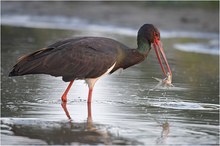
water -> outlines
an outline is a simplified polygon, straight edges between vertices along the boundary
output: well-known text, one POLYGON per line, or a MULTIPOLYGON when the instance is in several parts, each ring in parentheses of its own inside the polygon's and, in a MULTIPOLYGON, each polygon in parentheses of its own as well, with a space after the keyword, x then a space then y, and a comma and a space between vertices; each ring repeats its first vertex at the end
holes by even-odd
MULTIPOLYGON (((195 144, 200 145, 219 144, 219 68, 218 64, 219 58, 218 54, 208 53, 196 53, 190 50, 178 50, 177 44, 184 44, 195 43, 209 45, 211 40, 216 40, 216 36, 211 33, 209 38, 203 37, 186 35, 179 37, 172 37, 173 33, 162 32, 163 39, 162 39, 167 58, 173 72, 173 83, 175 87, 168 89, 158 89, 149 92, 158 82, 151 77, 162 78, 162 73, 154 52, 152 51, 144 62, 120 72, 104 77, 96 83, 93 94, 93 101, 91 106, 87 105, 87 96, 88 88, 83 81, 75 81, 68 96, 68 102, 66 106, 70 116, 71 120, 67 116, 61 104, 61 96, 68 84, 62 81, 61 79, 46 75, 30 75, 26 76, 9 78, 8 74, 18 57, 22 55, 43 47, 61 38, 72 37, 81 35, 99 35, 114 38, 130 46, 135 47, 136 43, 135 35, 127 35, 123 33, 115 33, 103 31, 94 34, 95 28, 93 31, 80 29, 70 30, 39 28, 28 28, 9 26, 2 26, 2 62, 1 70, 2 84, 1 97, 1 139, 2 144, 18 144, 22 145, 27 144, 31 144, 35 145, 42 144, 123 144, 131 145, 163 144, 181 144, 190 145, 195 144)), ((194 49, 199 46, 193 45, 194 49)))

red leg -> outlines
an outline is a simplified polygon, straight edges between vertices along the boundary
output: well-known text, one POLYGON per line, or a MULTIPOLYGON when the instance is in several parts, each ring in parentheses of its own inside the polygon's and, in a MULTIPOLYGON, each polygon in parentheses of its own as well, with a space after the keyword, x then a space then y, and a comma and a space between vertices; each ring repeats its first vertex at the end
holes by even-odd
POLYGON ((92 130, 94 128, 92 122, 92 117, 91 104, 89 101, 87 104, 88 113, 87 122, 87 126, 88 130, 92 130))
POLYGON ((92 98, 92 94, 93 88, 90 88, 89 91, 88 97, 88 101, 86 102, 91 103, 92 98))
POLYGON ((73 83, 73 81, 70 81, 70 82, 67 88, 62 96, 62 98, 61 98, 63 102, 67 102, 67 95, 73 83))
POLYGON ((88 119, 92 119, 92 115, 91 106, 91 102, 88 102, 87 104, 87 108, 88 112, 87 110, 88 114, 88 119))
POLYGON ((66 102, 63 102, 61 105, 65 113, 69 120, 71 120, 71 118, 69 113, 66 107, 66 102))

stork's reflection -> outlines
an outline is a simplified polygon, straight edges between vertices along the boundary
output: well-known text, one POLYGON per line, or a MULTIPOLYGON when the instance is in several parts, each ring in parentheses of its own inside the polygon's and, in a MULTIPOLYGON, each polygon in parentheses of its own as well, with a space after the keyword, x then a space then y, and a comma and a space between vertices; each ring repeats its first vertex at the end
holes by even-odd
MULTIPOLYGON (((41 140, 41 145, 85 145, 83 144, 90 145, 96 145, 100 144, 107 145, 117 145, 120 141, 120 145, 135 144, 139 143, 135 141, 128 139, 123 138, 110 132, 108 126, 92 122, 92 116, 91 103, 87 104, 88 112, 87 122, 73 122, 69 112, 66 106, 66 103, 61 103, 62 107, 66 115, 70 122, 62 121, 64 120, 58 121, 48 120, 48 118, 40 119, 28 119, 14 118, 16 119, 11 118, 0 122, 7 127, 11 127, 7 129, 14 134, 12 138, 16 138, 16 136, 23 137, 28 137, 28 138, 41 140)), ((18 143, 20 146, 24 144, 18 143)), ((31 146, 34 143, 30 143, 31 146)))
MULTIPOLYGON (((87 122, 90 123, 92 122, 92 114, 91 107, 91 103, 87 103, 87 116, 88 114, 87 118, 87 122)), ((61 105, 67 117, 71 122, 72 120, 72 119, 66 106, 67 102, 62 102, 62 104, 61 105)))
MULTIPOLYGON (((92 116, 91 103, 87 103, 87 130, 93 131, 91 130, 96 130, 96 129, 93 125, 92 116)), ((72 119, 70 115, 66 105, 67 105, 67 102, 62 102, 62 104, 61 105, 67 117, 70 121, 71 123, 72 119)))
POLYGON ((166 122, 160 123, 160 125, 162 128, 161 135, 156 139, 156 143, 159 144, 166 144, 166 139, 167 139, 170 132, 170 125, 168 121, 164 121, 166 122))

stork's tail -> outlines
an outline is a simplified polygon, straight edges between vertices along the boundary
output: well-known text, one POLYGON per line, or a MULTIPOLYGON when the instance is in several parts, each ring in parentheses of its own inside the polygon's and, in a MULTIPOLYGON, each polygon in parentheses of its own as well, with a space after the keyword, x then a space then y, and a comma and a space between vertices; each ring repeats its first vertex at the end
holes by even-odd
POLYGON ((14 65, 13 70, 9 73, 9 77, 14 76, 19 76, 29 74, 35 74, 40 72, 40 68, 39 68, 41 64, 40 55, 41 57, 43 53, 48 51, 52 49, 48 49, 44 48, 42 49, 41 49, 33 53, 26 55, 23 56, 18 59, 16 64, 14 65))
POLYGON ((9 77, 14 76, 19 76, 19 73, 15 71, 15 67, 9 74, 9 77))
POLYGON ((40 69, 39 67, 41 64, 42 63, 37 60, 33 60, 29 62, 28 60, 23 60, 19 62, 13 67, 13 68, 11 72, 9 73, 9 77, 14 76, 20 76, 30 74, 34 74, 38 73, 40 69))

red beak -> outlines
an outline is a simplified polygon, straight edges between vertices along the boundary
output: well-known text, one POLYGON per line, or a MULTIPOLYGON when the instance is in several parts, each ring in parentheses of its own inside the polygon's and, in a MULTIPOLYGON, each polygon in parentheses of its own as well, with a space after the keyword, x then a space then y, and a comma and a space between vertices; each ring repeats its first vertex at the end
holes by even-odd
POLYGON ((167 76, 168 71, 172 77, 172 73, 167 60, 165 55, 164 50, 160 41, 161 40, 155 39, 154 44, 153 42, 153 46, 154 48, 159 62, 162 70, 165 76, 167 76), (164 64, 162 63, 161 56, 162 56, 163 62, 164 60, 164 64), (164 66, 165 63, 166 67, 166 70, 164 66))

